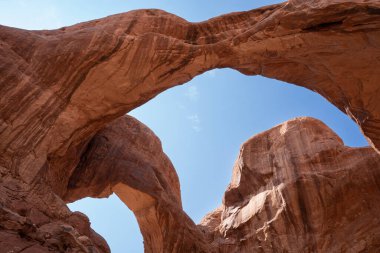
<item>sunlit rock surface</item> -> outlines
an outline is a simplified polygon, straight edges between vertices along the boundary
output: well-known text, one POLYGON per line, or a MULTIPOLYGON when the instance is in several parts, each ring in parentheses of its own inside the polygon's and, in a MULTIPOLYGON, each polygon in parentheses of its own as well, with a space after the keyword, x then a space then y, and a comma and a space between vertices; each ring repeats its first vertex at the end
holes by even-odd
MULTIPOLYGON (((0 248, 17 251, 75 250, 108 252, 105 242, 90 229, 86 218, 67 209, 65 202, 83 197, 77 189, 86 189, 83 193, 98 197, 114 192, 137 214, 147 206, 152 211, 138 218, 145 236, 152 232, 154 236, 145 238, 146 251, 181 252, 209 252, 225 246, 224 241, 213 244, 205 243, 202 234, 181 210, 179 188, 169 161, 160 167, 143 172, 144 165, 157 164, 156 158, 140 155, 148 151, 137 148, 141 162, 133 165, 154 180, 153 174, 159 173, 153 189, 134 188, 138 182, 144 185, 144 178, 131 179, 131 171, 125 170, 122 161, 111 160, 91 143, 119 148, 117 159, 127 159, 129 165, 134 162, 114 134, 113 121, 167 89, 183 83, 210 69, 229 67, 250 75, 261 75, 300 85, 319 93, 356 121, 376 151, 380 149, 380 90, 378 86, 380 79, 380 1, 353 1, 296 0, 245 12, 228 14, 200 23, 191 23, 176 16, 159 10, 138 10, 51 31, 31 31, 0 26, 0 181, 1 226, 0 248), (106 164, 96 164, 92 161, 83 161, 87 156, 105 160, 119 169, 104 182, 96 174, 103 170, 113 170, 106 164), (102 142, 97 135, 97 131, 110 131, 112 143, 102 142), (154 231, 144 231, 144 222, 158 221, 154 231), (173 205, 178 212, 168 210, 163 203, 173 205), (168 229, 179 226, 184 234, 168 229), (93 173, 91 180, 79 176, 93 173), (157 220, 152 213, 165 217, 157 220), (189 241, 183 240, 190 232, 189 241), (165 237, 169 233, 174 237, 165 237)), ((238 200, 232 187, 226 195, 227 206, 238 200)), ((261 194, 255 203, 267 203, 267 198, 261 194)), ((151 150, 152 154, 164 157, 160 150, 151 150)), ((353 164, 357 159, 348 157, 346 163, 353 164)), ((361 194, 370 196, 369 189, 365 188, 361 194)), ((363 240, 351 244, 362 246, 363 240)), ((210 221, 220 214, 209 216, 210 221)), ((307 227, 315 225, 308 220, 307 227)), ((223 231, 231 231, 227 225, 223 231)), ((370 157, 375 153, 368 150, 370 157)), ((257 190, 250 187, 252 194, 257 190)), ((297 245, 303 245, 302 239, 297 245)))
POLYGON ((208 235, 209 241, 218 248, 218 252, 228 253, 263 252, 378 252, 380 248, 380 156, 371 148, 352 148, 345 146, 340 138, 330 129, 320 121, 310 118, 298 118, 286 122, 267 131, 253 137, 242 145, 239 156, 235 164, 231 182, 225 193, 222 206, 204 218, 200 226, 208 235))

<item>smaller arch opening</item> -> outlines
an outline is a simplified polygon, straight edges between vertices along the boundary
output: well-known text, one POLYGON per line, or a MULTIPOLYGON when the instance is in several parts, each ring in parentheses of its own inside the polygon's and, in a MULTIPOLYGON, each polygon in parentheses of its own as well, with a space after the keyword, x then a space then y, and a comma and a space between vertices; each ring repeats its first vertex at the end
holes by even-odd
POLYGON ((129 252, 144 252, 143 239, 136 218, 131 210, 113 193, 109 198, 104 198, 100 199, 94 198, 85 198, 74 202, 68 205, 71 211, 78 211, 87 215, 91 223, 91 227, 106 240, 112 252, 116 253, 129 252))

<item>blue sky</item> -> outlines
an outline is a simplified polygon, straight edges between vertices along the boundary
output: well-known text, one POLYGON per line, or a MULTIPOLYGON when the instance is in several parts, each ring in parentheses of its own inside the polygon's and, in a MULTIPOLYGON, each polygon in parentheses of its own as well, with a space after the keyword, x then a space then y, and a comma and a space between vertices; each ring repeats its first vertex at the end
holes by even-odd
MULTIPOLYGON (((301 87, 262 77, 249 77, 228 69, 220 69, 210 71, 195 78, 187 84, 170 89, 144 105, 130 113, 151 128, 161 139, 165 151, 171 159, 180 177, 184 209, 196 223, 208 212, 220 205, 222 197, 231 176, 233 163, 237 156, 241 144, 251 136, 292 118, 300 116, 311 116, 321 120, 338 133, 348 146, 364 146, 368 144, 356 125, 346 116, 319 95, 301 87)), ((0 0, 0 24, 28 29, 52 29, 135 9, 146 8, 160 8, 181 16, 190 21, 201 21, 223 13, 250 9, 274 3, 278 1, 255 1, 237 0, 201 1, 133 0, 67 0, 63 1, 53 0, 0 0)), ((92 223, 92 227, 107 240, 113 252, 118 253, 127 252, 134 253, 143 252, 142 238, 133 214, 122 203, 117 197, 113 196, 108 199, 85 199, 70 205, 70 209, 81 211, 88 215, 92 223)))

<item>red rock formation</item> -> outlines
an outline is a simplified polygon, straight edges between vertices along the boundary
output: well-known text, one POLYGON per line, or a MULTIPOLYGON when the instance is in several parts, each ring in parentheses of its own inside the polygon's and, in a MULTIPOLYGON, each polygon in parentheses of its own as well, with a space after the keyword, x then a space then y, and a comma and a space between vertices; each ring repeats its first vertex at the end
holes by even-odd
MULTIPOLYGON (((61 178, 75 166, 67 166, 65 170, 59 166, 74 149, 107 123, 145 102, 164 90, 187 81, 196 75, 213 68, 232 67, 246 74, 259 74, 304 86, 321 94, 356 120, 375 147, 379 147, 379 92, 377 88, 380 78, 378 71, 380 63, 379 1, 326 1, 292 1, 246 12, 230 14, 199 23, 190 23, 176 16, 157 10, 135 11, 52 31, 29 31, 0 26, 0 33, 0 84, 0 136, 1 166, 18 174, 26 181, 32 182, 45 165, 56 174, 54 178, 61 178), (56 166, 49 166, 58 160, 56 166)), ((54 189, 60 195, 65 189, 54 189)), ((52 183, 60 187, 61 181, 52 183)))
POLYGON ((242 147, 234 168, 233 177, 224 197, 222 206, 205 217, 199 226, 207 232, 210 243, 219 248, 219 253, 272 252, 378 252, 380 248, 380 218, 379 214, 380 204, 380 156, 370 148, 354 148, 346 147, 338 136, 320 121, 309 118, 299 118, 284 123, 249 139, 242 147))
POLYGON ((37 189, 33 189, 18 180, 6 175, 1 178, 0 193, 0 253, 7 253, 19 252, 28 253, 67 252, 92 252, 96 253, 105 252, 110 252, 109 248, 104 239, 91 229, 89 220, 86 216, 78 212, 71 213, 63 201, 51 194, 51 190, 45 185, 39 185, 37 189))
MULTIPOLYGON (((113 120, 147 101, 166 89, 181 84, 210 69, 228 67, 236 69, 245 74, 258 74, 303 86, 321 94, 356 121, 376 149, 380 149, 380 110, 379 95, 380 39, 380 2, 373 0, 367 1, 317 0, 293 1, 240 13, 229 14, 200 23, 190 23, 176 16, 157 10, 141 10, 113 16, 51 31, 30 31, 0 26, 0 170, 1 176, 0 189, 2 217, 18 217, 18 224, 26 224, 22 219, 30 217, 47 217, 44 222, 72 226, 68 220, 71 215, 61 198, 78 198, 75 188, 67 188, 71 184, 98 189, 110 187, 121 196, 142 192, 153 199, 144 204, 161 203, 172 199, 177 206, 180 202, 174 186, 169 187, 161 178, 156 187, 166 187, 163 201, 149 189, 126 190, 129 194, 123 194, 124 186, 132 182, 125 178, 119 182, 112 176, 104 185, 92 185, 96 180, 83 185, 80 178, 73 179, 76 175, 106 168, 82 161, 85 155, 97 156, 88 151, 91 140, 97 132, 113 120), (120 190, 117 183, 124 185, 120 190)), ((84 248, 77 243, 81 235, 86 235, 92 243, 84 243, 103 251, 108 251, 102 241, 84 223, 73 227, 75 242, 70 239, 70 243, 60 239, 63 232, 54 228, 51 237, 58 238, 59 245, 54 247, 84 248)), ((24 233, 23 226, 9 227, 6 218, 0 226, 7 231, 19 231, 11 235, 18 239, 27 234, 31 241, 45 246, 46 242, 30 232, 24 233)), ((177 212, 187 223, 183 227, 192 231, 195 245, 202 241, 197 230, 183 213, 177 212)), ((159 240, 151 247, 177 247, 175 242, 166 243, 159 240)), ((160 169, 165 176, 171 175, 165 166, 160 169)), ((132 202, 125 200, 133 210, 140 210, 132 202)), ((154 212, 161 214, 167 210, 154 207, 154 212)), ((193 251, 203 250, 204 243, 200 243, 193 251)), ((101 192, 92 192, 90 196, 103 196, 101 192)), ((176 250, 188 252, 188 245, 176 250)), ((172 217, 166 223, 180 222, 172 217)), ((168 233, 157 229, 157 234, 168 233)))
POLYGON ((211 252, 211 248, 207 245, 203 234, 185 213, 182 208, 178 178, 174 168, 167 156, 163 153, 160 140, 155 136, 153 132, 132 117, 122 117, 99 132, 91 141, 82 156, 79 164, 70 179, 64 199, 71 202, 84 197, 106 197, 114 192, 135 214, 144 238, 144 247, 146 253, 167 252, 211 252))

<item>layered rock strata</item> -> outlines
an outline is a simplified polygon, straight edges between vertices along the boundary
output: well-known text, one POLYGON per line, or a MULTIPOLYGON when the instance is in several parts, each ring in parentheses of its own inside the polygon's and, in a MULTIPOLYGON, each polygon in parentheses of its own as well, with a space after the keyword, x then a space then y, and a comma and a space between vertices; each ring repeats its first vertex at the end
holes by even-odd
MULTIPOLYGON (((127 153, 124 146, 116 140, 112 121, 147 101, 166 89, 181 84, 210 69, 230 67, 250 75, 258 74, 303 86, 321 94, 357 122, 375 150, 380 148, 379 68, 380 42, 380 2, 373 0, 367 1, 317 0, 293 1, 265 7, 250 11, 225 15, 199 23, 191 23, 171 14, 157 10, 141 10, 113 16, 51 31, 30 31, 0 26, 0 191, 2 237, 0 246, 3 250, 14 246, 13 240, 22 246, 14 251, 40 250, 107 251, 107 245, 89 227, 88 221, 80 215, 70 213, 63 200, 70 201, 82 197, 77 190, 86 189, 86 195, 101 197, 115 191, 137 214, 145 204, 154 213, 165 218, 148 220, 167 224, 154 232, 156 241, 147 242, 147 250, 172 250, 176 252, 207 252, 215 250, 204 241, 204 237, 182 211, 174 212, 167 211, 166 205, 173 205, 174 210, 181 210, 178 188, 169 163, 148 169, 144 166, 158 165, 157 161, 143 160, 141 175, 150 175, 156 188, 135 188, 146 179, 128 179, 132 174, 121 165, 124 159, 134 168, 141 167, 127 153), (104 163, 100 165, 83 159, 87 157, 106 161, 116 168, 115 173, 126 178, 111 176, 99 185, 98 172, 111 169, 104 163), (183 234, 169 242, 161 241, 171 227, 180 227, 183 234), (97 131, 106 131, 116 143, 109 143, 97 136, 97 131), (121 161, 110 160, 105 154, 115 155, 114 151, 108 152, 109 146, 119 149, 117 156, 121 161), (140 195, 144 203, 130 200, 140 195), (79 177, 93 174, 93 181, 79 177), (154 177, 158 170, 163 178, 154 177), (104 155, 100 149, 94 143, 106 150, 104 155), (186 242, 187 233, 192 234, 186 242)), ((144 218, 139 218, 140 226, 144 227, 144 218)))
POLYGON ((64 200, 71 202, 86 197, 106 197, 114 193, 134 212, 144 239, 144 247, 146 253, 171 252, 212 252, 211 248, 206 241, 203 234, 182 209, 179 182, 175 169, 167 156, 163 153, 160 140, 152 131, 132 117, 121 117, 102 130, 91 140, 82 156, 79 164, 70 179, 64 200))
POLYGON ((319 93, 353 118, 360 126, 375 148, 379 147, 380 96, 378 86, 379 80, 380 56, 380 3, 376 1, 328 1, 320 0, 298 1, 294 0, 245 12, 229 14, 199 23, 191 23, 176 16, 159 10, 139 10, 50 31, 30 31, 0 26, 0 116, 0 165, 30 183, 34 181, 41 171, 48 167, 55 193, 62 196, 69 176, 76 165, 65 162, 78 150, 80 145, 108 123, 147 101, 166 89, 183 83, 195 76, 213 68, 234 68, 245 74, 258 74, 303 86, 319 93))
POLYGON ((278 252, 378 252, 380 248, 380 156, 370 148, 352 148, 344 146, 342 140, 330 129, 320 121, 310 118, 299 118, 286 122, 252 138, 242 145, 239 156, 234 167, 232 180, 224 196, 222 206, 206 216, 199 226, 208 234, 208 239, 221 253, 278 252))
POLYGON ((146 253, 169 252, 214 252, 212 248, 206 241, 202 232, 186 214, 182 208, 179 182, 175 169, 167 156, 163 153, 160 140, 151 130, 129 115, 116 120, 97 133, 81 150, 79 162, 71 176, 62 200, 55 195, 44 181, 40 181, 36 190, 7 174, 3 175, 0 182, 0 195, 1 199, 0 212, 0 252, 8 253, 15 252, 86 252, 91 253, 110 252, 106 242, 90 228, 90 224, 87 217, 78 212, 71 213, 65 204, 85 197, 104 198, 114 193, 134 212, 144 238, 144 247, 146 253))

